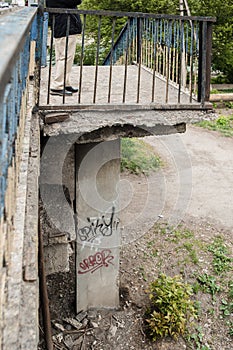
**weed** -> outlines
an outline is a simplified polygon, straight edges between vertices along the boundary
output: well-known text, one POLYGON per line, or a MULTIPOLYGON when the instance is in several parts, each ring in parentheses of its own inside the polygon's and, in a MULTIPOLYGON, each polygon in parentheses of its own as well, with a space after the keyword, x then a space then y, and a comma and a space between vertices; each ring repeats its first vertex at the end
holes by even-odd
POLYGON ((197 254, 194 248, 193 247, 193 243, 191 242, 185 242, 183 245, 184 248, 189 252, 189 256, 191 260, 194 264, 198 264, 199 260, 197 256, 197 254))
POLYGON ((219 92, 220 91, 216 89, 212 89, 211 92, 211 94, 218 94, 219 92))
POLYGON ((169 335, 177 339, 178 335, 185 333, 188 322, 192 319, 197 318, 197 309, 194 302, 189 298, 192 294, 192 286, 183 282, 180 276, 170 277, 164 274, 160 274, 157 280, 156 280, 150 284, 150 295, 149 295, 152 306, 149 312, 149 316, 146 320, 153 340, 154 341, 161 337, 164 337, 169 335))
POLYGON ((224 136, 231 137, 233 136, 233 129, 232 116, 221 116, 215 120, 211 121, 203 121, 199 123, 197 123, 197 125, 208 129, 221 132, 224 136))
POLYGON ((182 229, 184 230, 178 229, 173 231, 172 230, 170 237, 169 236, 168 240, 175 243, 178 243, 180 240, 185 239, 193 238, 194 236, 193 232, 187 229, 182 229))
MULTIPOLYGON (((225 107, 232 109, 233 107, 233 102, 232 101, 228 101, 226 102, 225 103, 225 107)), ((232 92, 232 91, 231 90, 231 92, 232 92)))
POLYGON ((228 282, 228 286, 229 290, 228 292, 229 298, 233 300, 233 281, 232 280, 228 282))
POLYGON ((213 244, 212 244, 208 246, 208 250, 213 253, 213 267, 216 274, 220 274, 224 272, 229 271, 233 259, 228 256, 229 252, 221 237, 216 237, 214 240, 213 244))
POLYGON ((201 275, 199 275, 196 277, 198 282, 199 283, 201 288, 203 292, 208 293, 209 293, 213 296, 220 291, 220 287, 216 284, 216 278, 212 276, 205 273, 201 275))
POLYGON ((149 248, 153 247, 154 243, 155 245, 155 240, 154 240, 147 242, 147 247, 149 248))
POLYGON ((193 292, 195 294, 197 294, 199 292, 200 288, 200 284, 196 281, 195 281, 192 286, 193 292))
POLYGON ((228 332, 230 336, 233 336, 233 321, 228 321, 227 324, 229 328, 229 331, 228 332))
POLYGON ((233 302, 227 301, 229 300, 222 299, 221 301, 220 310, 222 313, 222 317, 230 316, 233 311, 233 302))
POLYGON ((211 349, 208 345, 204 345, 203 342, 203 337, 204 335, 201 327, 199 326, 197 326, 191 334, 188 333, 185 337, 189 344, 194 346, 195 348, 195 350, 211 350, 211 349))
POLYGON ((141 273, 142 277, 142 278, 146 283, 147 279, 146 273, 143 266, 140 266, 139 269, 141 273))

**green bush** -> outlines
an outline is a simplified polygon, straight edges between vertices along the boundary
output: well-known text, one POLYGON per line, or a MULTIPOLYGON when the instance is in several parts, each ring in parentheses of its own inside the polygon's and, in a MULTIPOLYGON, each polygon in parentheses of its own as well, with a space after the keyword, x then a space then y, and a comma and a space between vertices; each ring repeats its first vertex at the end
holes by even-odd
POLYGON ((180 276, 170 277, 164 274, 160 274, 157 280, 156 280, 150 284, 150 300, 152 305, 149 313, 149 317, 145 320, 148 324, 149 330, 153 340, 154 341, 162 337, 171 336, 176 339, 180 334, 183 335, 187 329, 188 322, 192 319, 197 318, 197 309, 194 302, 189 298, 193 293, 191 285, 183 282, 180 276))

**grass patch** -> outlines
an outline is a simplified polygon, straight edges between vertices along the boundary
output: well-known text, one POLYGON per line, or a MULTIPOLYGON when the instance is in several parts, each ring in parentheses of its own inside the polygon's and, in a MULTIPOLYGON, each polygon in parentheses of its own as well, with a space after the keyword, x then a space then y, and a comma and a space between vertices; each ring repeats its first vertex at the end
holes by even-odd
POLYGON ((123 138, 121 141, 121 171, 127 170, 135 174, 143 174, 148 175, 150 172, 155 171, 162 165, 161 161, 159 157, 155 155, 153 147, 147 144, 142 140, 135 138, 123 138))
POLYGON ((215 120, 211 121, 202 121, 196 124, 198 125, 198 126, 206 128, 210 130, 218 131, 222 133, 224 136, 229 137, 233 137, 233 115, 231 116, 221 116, 215 120))
POLYGON ((213 324, 217 323, 219 328, 223 327, 223 334, 233 337, 233 323, 232 319, 233 309, 233 303, 232 256, 229 245, 226 241, 224 236, 219 234, 214 236, 207 240, 204 237, 207 232, 201 232, 201 236, 197 236, 195 232, 182 224, 172 227, 165 223, 156 223, 152 234, 146 242, 144 267, 139 270, 141 274, 140 278, 148 281, 151 302, 145 315, 145 330, 149 332, 150 338, 154 341, 168 336, 176 339, 181 335, 185 340, 188 349, 203 350, 214 350, 214 338, 205 332, 206 314, 213 324), (148 273, 147 266, 155 267, 159 277, 154 281, 154 273, 148 273), (189 298, 183 298, 187 291, 183 284, 191 286, 189 298), (187 309, 183 309, 179 306, 187 305, 187 309), (191 318, 186 316, 191 314, 191 318))
MULTIPOLYGON (((232 255, 229 247, 225 240, 225 237, 219 234, 211 238, 208 242, 201 237, 206 235, 204 233, 200 238, 191 230, 181 224, 175 228, 165 223, 159 223, 154 226, 154 234, 147 242, 146 248, 147 256, 144 264, 151 263, 156 267, 160 278, 150 284, 150 296, 152 299, 152 304, 146 317, 146 324, 150 331, 150 335, 154 341, 167 336, 171 336, 175 338, 182 334, 186 342, 187 348, 198 350, 213 350, 212 346, 214 339, 207 335, 204 328, 206 314, 211 319, 213 323, 217 322, 219 327, 223 327, 226 335, 232 337, 233 335, 233 323, 232 319, 233 309, 233 302, 232 255), (182 296, 182 292, 176 284, 176 276, 174 281, 164 274, 164 273, 181 277, 192 287, 190 296, 195 306, 199 305, 196 316, 192 315, 191 320, 186 319, 186 313, 179 309, 179 302, 174 298, 174 294, 182 296), (183 320, 185 323, 181 325, 179 323, 175 325, 176 320, 175 316, 183 320), (175 310, 172 309, 175 304, 175 310), (180 313, 183 313, 180 318, 180 313)), ((148 274, 148 281, 152 281, 153 275, 148 274)))

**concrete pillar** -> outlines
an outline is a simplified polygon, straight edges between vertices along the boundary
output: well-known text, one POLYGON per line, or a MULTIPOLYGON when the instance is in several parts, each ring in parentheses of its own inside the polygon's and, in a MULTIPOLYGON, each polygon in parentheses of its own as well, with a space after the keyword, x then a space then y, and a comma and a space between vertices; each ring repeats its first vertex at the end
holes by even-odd
POLYGON ((120 139, 112 141, 106 141, 98 143, 80 144, 76 144, 76 200, 77 222, 76 232, 77 232, 76 266, 77 278, 77 312, 93 308, 115 308, 119 306, 119 287, 118 283, 119 267, 120 233, 120 227, 118 215, 119 202, 118 198, 117 187, 120 175, 120 139))

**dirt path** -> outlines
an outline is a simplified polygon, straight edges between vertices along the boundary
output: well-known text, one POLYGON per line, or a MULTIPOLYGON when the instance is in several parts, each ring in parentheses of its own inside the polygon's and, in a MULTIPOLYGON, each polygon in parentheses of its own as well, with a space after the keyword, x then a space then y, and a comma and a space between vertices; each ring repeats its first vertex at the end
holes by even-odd
POLYGON ((174 214, 165 210, 164 216, 165 220, 171 219, 171 215, 178 219, 179 213, 184 220, 187 215, 201 219, 209 220, 214 223, 221 225, 227 228, 233 228, 233 139, 224 137, 218 133, 209 131, 198 127, 188 126, 186 134, 167 136, 158 138, 152 137, 146 139, 165 161, 165 166, 162 172, 164 176, 167 187, 165 206, 177 210, 174 214), (180 201, 180 207, 183 212, 179 212, 176 201, 180 201))
POLYGON ((176 227, 180 222, 201 221, 209 222, 217 227, 228 229, 233 228, 233 139, 224 137, 218 133, 209 131, 199 127, 189 126, 186 133, 164 136, 151 136, 143 139, 152 146, 157 155, 161 157, 163 165, 159 171, 146 176, 138 176, 130 174, 122 174, 121 181, 119 188, 121 209, 120 216, 123 225, 122 240, 123 245, 136 240, 141 237, 158 221, 164 221, 176 227))

